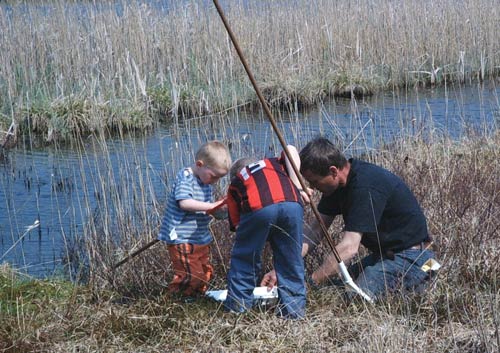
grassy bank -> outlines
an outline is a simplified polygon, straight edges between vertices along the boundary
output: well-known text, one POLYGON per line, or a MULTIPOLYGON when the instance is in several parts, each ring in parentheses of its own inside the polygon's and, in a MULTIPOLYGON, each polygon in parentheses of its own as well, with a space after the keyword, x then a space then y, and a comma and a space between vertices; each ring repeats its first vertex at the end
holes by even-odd
MULTIPOLYGON (((151 5, 129 2, 77 2, 60 0, 43 2, 6 1, 0 9, 0 130, 6 131, 12 121, 16 122, 19 134, 42 136, 47 141, 66 140, 98 130, 109 132, 149 128, 162 121, 175 122, 187 116, 199 116, 243 105, 254 105, 256 97, 213 7, 194 0, 178 4, 166 13, 151 5)), ((496 0, 464 0, 459 5, 453 0, 400 1, 396 3, 388 0, 358 1, 301 0, 273 2, 249 1, 246 6, 241 2, 221 1, 253 71, 269 102, 274 105, 308 105, 332 95, 368 94, 376 90, 451 82, 468 82, 498 77, 500 62, 499 22, 500 10, 496 0)))
MULTIPOLYGON (((489 137, 468 137, 458 142, 440 138, 408 138, 384 147, 369 155, 369 159, 394 171, 405 179, 420 201, 428 219, 429 228, 435 239, 435 250, 443 267, 434 283, 425 294, 393 299, 371 306, 359 301, 347 306, 340 290, 328 287, 308 292, 307 319, 297 322, 280 321, 270 313, 253 312, 243 316, 234 316, 222 312, 218 304, 205 300, 190 304, 179 303, 163 295, 163 289, 171 274, 162 244, 113 272, 109 266, 124 255, 121 247, 133 248, 137 237, 143 239, 156 234, 153 223, 141 234, 121 231, 130 229, 127 217, 117 220, 104 218, 101 227, 89 227, 84 248, 89 258, 88 284, 80 287, 61 282, 32 280, 20 277, 4 266, 0 271, 0 348, 7 352, 165 352, 262 351, 285 352, 497 352, 500 347, 500 292, 498 284, 500 237, 499 231, 500 195, 498 182, 500 134, 496 133, 489 137), (112 232, 122 237, 113 243, 112 232)), ((216 239, 212 256, 217 270, 215 284, 219 288, 223 286, 231 241, 224 222, 218 221, 212 225, 216 239)), ((323 253, 320 248, 316 256, 307 257, 307 268, 315 268, 323 253)), ((163 211, 147 206, 150 214, 163 211)), ((337 223, 332 229, 335 234, 339 229, 337 223)))

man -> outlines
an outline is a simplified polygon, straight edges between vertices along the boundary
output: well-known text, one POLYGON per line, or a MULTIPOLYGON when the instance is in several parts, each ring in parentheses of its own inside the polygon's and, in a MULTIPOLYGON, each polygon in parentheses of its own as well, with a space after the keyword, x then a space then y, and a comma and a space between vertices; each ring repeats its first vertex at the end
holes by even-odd
MULTIPOLYGON (((318 190, 323 194, 317 208, 327 228, 331 225, 336 215, 342 215, 344 222, 343 237, 335 247, 344 263, 349 264, 358 252, 361 244, 371 252, 357 264, 350 266, 349 270, 356 284, 373 299, 380 298, 390 292, 401 290, 412 290, 426 282, 429 274, 421 269, 425 262, 435 256, 430 248, 431 240, 428 234, 425 216, 413 194, 401 179, 385 169, 369 163, 353 159, 347 160, 341 152, 327 139, 320 137, 309 142, 300 153, 301 164, 300 171, 311 187, 318 190)), ((315 284, 320 284, 340 272, 335 257, 332 253, 317 270, 311 274, 310 280, 315 284)), ((306 230, 302 252, 303 257, 320 242, 323 235, 319 224, 316 219, 310 228, 306 230)), ((271 272, 264 276, 261 284, 270 287, 276 284, 275 273, 271 272)))

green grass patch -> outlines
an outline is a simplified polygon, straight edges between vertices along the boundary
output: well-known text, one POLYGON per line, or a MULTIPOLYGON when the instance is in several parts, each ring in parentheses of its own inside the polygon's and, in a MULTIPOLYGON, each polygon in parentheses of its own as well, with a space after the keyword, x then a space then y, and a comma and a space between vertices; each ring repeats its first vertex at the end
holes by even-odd
POLYGON ((36 312, 44 309, 48 305, 52 305, 56 302, 63 302, 71 298, 77 288, 75 285, 67 281, 51 279, 52 280, 42 280, 27 278, 23 278, 14 272, 7 266, 2 266, 0 269, 0 314, 17 315, 22 309, 22 312, 36 312))

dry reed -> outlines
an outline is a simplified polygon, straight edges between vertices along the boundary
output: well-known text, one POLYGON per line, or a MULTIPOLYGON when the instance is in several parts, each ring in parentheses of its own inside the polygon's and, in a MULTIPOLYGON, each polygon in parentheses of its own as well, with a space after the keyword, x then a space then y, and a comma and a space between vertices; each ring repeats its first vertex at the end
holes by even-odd
MULTIPOLYGON (((192 304, 182 304, 162 295, 162 289, 169 277, 168 262, 160 245, 114 272, 108 270, 119 248, 132 246, 140 238, 154 236, 154 221, 144 221, 147 231, 140 234, 130 230, 134 228, 127 217, 116 219, 111 214, 105 215, 88 230, 86 247, 90 261, 90 286, 58 291, 59 285, 33 282, 25 288, 17 283, 17 276, 4 267, 0 272, 1 293, 0 348, 7 352, 21 351, 154 352, 270 351, 275 352, 496 352, 500 346, 499 325, 500 301, 498 283, 499 264, 496 260, 500 248, 498 228, 500 196, 498 187, 500 134, 496 133, 489 137, 465 138, 459 142, 446 139, 431 144, 418 137, 399 142, 370 155, 372 160, 393 170, 404 178, 417 195, 427 215, 442 269, 428 291, 408 297, 395 297, 371 307, 362 301, 346 304, 341 290, 331 287, 308 292, 307 319, 300 321, 286 321, 275 318, 270 312, 253 312, 239 317, 224 313, 219 304, 202 299, 192 304), (61 295, 49 295, 43 285, 48 285, 61 295)), ((213 230, 218 241, 213 256, 218 268, 216 285, 222 285, 230 243, 224 222, 214 224, 213 230)), ((104 189, 110 186, 108 170, 96 175, 104 189)), ((123 213, 132 211, 119 201, 115 190, 113 200, 123 213)), ((134 180, 140 194, 148 195, 146 183, 134 180)), ((309 258, 306 265, 313 269, 317 264, 309 258)), ((122 199, 133 198, 132 194, 124 194, 122 199)))
MULTIPOLYGON (((159 177, 168 189, 171 172, 191 163, 193 147, 210 138, 219 138, 231 146, 234 155, 262 154, 279 148, 272 136, 263 144, 255 144, 236 133, 246 122, 242 116, 226 120, 225 114, 188 118, 254 101, 253 94, 214 14, 193 3, 161 17, 147 5, 126 5, 123 14, 89 12, 92 26, 85 27, 59 2, 55 2, 55 15, 49 20, 31 7, 25 13, 0 10, 0 28, 6 29, 0 41, 0 102, 3 120, 27 118, 31 128, 54 140, 67 129, 81 152, 80 169, 83 192, 71 211, 81 210, 88 221, 79 241, 65 239, 74 278, 87 280, 88 285, 66 288, 67 284, 34 280, 27 282, 7 267, 0 268, 0 350, 7 352, 31 351, 44 352, 163 352, 262 351, 285 352, 496 352, 500 347, 500 305, 498 284, 499 226, 499 134, 464 137, 459 141, 417 133, 372 152, 361 135, 356 144, 367 158, 394 171, 408 182, 426 212, 439 259, 444 266, 427 292, 409 297, 395 297, 371 307, 360 301, 347 306, 340 291, 330 286, 308 294, 307 319, 291 323, 257 311, 239 317, 223 313, 220 305, 203 299, 187 306, 162 295, 171 273, 162 243, 113 272, 112 264, 156 236, 165 197, 151 186, 159 177), (160 117, 174 120, 165 138, 173 142, 162 152, 160 165, 154 163, 139 146, 133 149, 123 139, 112 145, 107 138, 112 128, 121 133, 128 128, 150 126, 160 117), (113 163, 110 149, 121 151, 123 158, 113 163), (30 43, 30 49, 15 43, 30 43)), ((384 0, 371 2, 298 1, 292 14, 273 2, 262 7, 234 5, 227 11, 270 102, 291 105, 290 109, 351 85, 374 87, 410 86, 425 81, 484 79, 498 74, 498 7, 494 1, 464 1, 460 7, 451 1, 394 2, 384 0)), ((224 222, 215 222, 212 259, 217 269, 214 287, 223 286, 232 241, 224 222)), ((290 129, 291 143, 301 147, 309 137, 308 120, 297 119, 290 129)), ((308 270, 315 269, 323 248, 307 260, 308 270)), ((336 130, 334 119, 327 120, 320 130, 336 130)), ((336 222, 331 231, 340 230, 336 222)))
MULTIPOLYGON (((22 129, 29 129, 51 141, 71 138, 76 134, 108 129, 142 129, 163 120, 174 121, 186 116, 197 116, 255 102, 255 96, 213 7, 196 1, 173 5, 169 11, 161 10, 151 2, 104 2, 98 6, 93 2, 60 1, 42 3, 16 2, 0 5, 0 108, 2 129, 14 119, 22 129)), ((312 104, 331 94, 367 93, 380 89, 455 81, 466 82, 497 77, 500 65, 500 44, 498 40, 500 11, 496 0, 461 1, 459 5, 453 0, 402 1, 376 0, 368 2, 316 0, 263 3, 258 1, 236 2, 225 5, 225 10, 258 81, 271 105, 312 104)))

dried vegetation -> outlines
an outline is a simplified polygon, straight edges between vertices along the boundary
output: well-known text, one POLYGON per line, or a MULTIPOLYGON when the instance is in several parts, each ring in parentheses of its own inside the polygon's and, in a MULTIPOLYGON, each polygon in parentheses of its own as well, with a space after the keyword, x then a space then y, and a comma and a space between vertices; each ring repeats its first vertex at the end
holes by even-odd
MULTIPOLYGON (((449 140, 425 141, 417 138, 390 145, 369 156, 372 160, 393 170, 404 178, 417 195, 427 215, 439 259, 443 267, 427 292, 410 296, 390 298, 385 302, 372 306, 361 301, 345 304, 341 289, 326 287, 308 293, 307 319, 300 321, 285 321, 277 318, 270 312, 255 311, 238 317, 223 312, 219 304, 203 299, 191 304, 184 304, 166 297, 162 292, 171 274, 162 244, 112 272, 109 266, 123 255, 116 246, 106 243, 104 233, 88 237, 85 247, 90 267, 89 285, 69 287, 65 283, 23 280, 10 269, 4 267, 0 273, 1 297, 0 348, 7 352, 33 351, 42 352, 165 352, 259 351, 280 352, 496 352, 500 346, 499 325, 500 302, 498 282, 500 238, 498 222, 500 210, 500 194, 498 179, 500 173, 498 144, 500 135, 490 137, 465 139, 459 142, 449 140)), ((223 286, 231 243, 224 222, 218 221, 212 225, 216 240, 212 256, 218 269, 214 286, 223 286)), ((118 243, 127 248, 149 234, 129 234, 118 243)), ((309 269, 316 267, 319 255, 309 257, 306 264, 309 269)))

